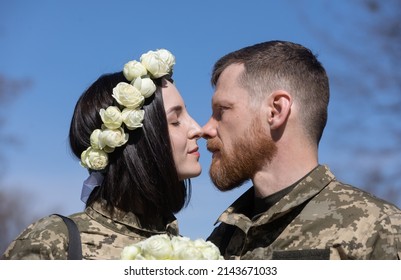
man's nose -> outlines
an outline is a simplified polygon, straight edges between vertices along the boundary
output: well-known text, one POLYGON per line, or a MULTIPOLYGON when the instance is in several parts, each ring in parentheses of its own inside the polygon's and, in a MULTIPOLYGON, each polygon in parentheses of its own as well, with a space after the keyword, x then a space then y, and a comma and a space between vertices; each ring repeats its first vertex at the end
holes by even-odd
POLYGON ((208 122, 202 127, 202 137, 206 139, 208 139, 216 137, 217 133, 217 125, 216 121, 212 118, 210 118, 208 122))

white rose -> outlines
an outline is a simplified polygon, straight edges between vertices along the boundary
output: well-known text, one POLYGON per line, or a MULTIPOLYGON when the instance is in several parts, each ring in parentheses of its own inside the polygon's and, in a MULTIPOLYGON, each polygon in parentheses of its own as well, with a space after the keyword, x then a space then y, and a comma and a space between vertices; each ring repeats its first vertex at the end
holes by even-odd
POLYGON ((130 84, 123 82, 119 82, 117 86, 113 88, 113 92, 112 96, 115 98, 118 103, 128 108, 136 109, 137 108, 142 106, 144 101, 144 97, 142 95, 140 91, 130 84))
POLYGON ((128 140, 128 134, 124 134, 124 129, 121 127, 117 129, 108 129, 104 127, 102 127, 103 129, 100 135, 99 136, 99 145, 102 149, 107 147, 112 148, 119 147, 125 144, 128 140))
POLYGON ((129 130, 135 130, 135 129, 143 126, 142 121, 143 123, 144 115, 144 110, 140 110, 132 109, 125 108, 122 113, 122 115, 123 121, 129 130))
POLYGON ((202 252, 197 248, 193 245, 193 242, 188 242, 190 243, 186 243, 186 246, 175 252, 174 258, 176 259, 185 260, 200 260, 204 259, 202 252))
POLYGON ((146 239, 142 245, 142 253, 146 260, 147 259, 153 259, 162 260, 171 259, 171 257, 173 253, 173 249, 171 244, 170 239, 167 235, 163 234, 165 235, 156 235, 149 237, 151 238, 146 239))
POLYGON ((163 60, 162 59, 159 54, 159 53, 153 51, 149 51, 141 56, 140 61, 141 59, 141 62, 154 78, 159 78, 169 73, 171 69, 168 64, 168 63, 163 60))
POLYGON ((133 260, 138 259, 141 253, 141 247, 135 244, 133 245, 132 245, 124 247, 124 248, 121 254, 121 259, 126 260, 133 260))
POLYGON ((94 170, 101 170, 105 168, 107 166, 108 162, 108 157, 107 153, 101 150, 92 148, 93 147, 88 147, 85 151, 81 153, 81 165, 86 168, 88 168, 94 170))
POLYGON ((171 238, 171 242, 174 250, 177 251, 178 251, 184 248, 184 250, 186 246, 190 246, 192 241, 187 237, 178 236, 174 236, 172 237, 171 238))
POLYGON ((146 260, 146 259, 142 254, 138 254, 135 259, 138 260, 146 260))
POLYGON ((113 147, 114 148, 106 146, 102 148, 102 150, 107 153, 111 153, 114 152, 115 148, 113 147))
POLYGON ((181 256, 182 252, 185 252, 188 247, 192 246, 192 242, 189 238, 185 237, 177 236, 173 236, 171 239, 171 243, 173 247, 174 254, 173 255, 173 259, 179 260, 177 259, 182 259, 181 256))
POLYGON ((125 77, 128 81, 131 81, 138 77, 140 77, 147 74, 147 71, 145 67, 139 62, 135 60, 131 61, 130 61, 124 65, 123 72, 123 73, 125 77))
POLYGON ((94 130, 90 136, 90 139, 91 147, 95 149, 101 149, 100 145, 99 144, 99 137, 102 131, 101 129, 98 129, 94 130))
POLYGON ((116 129, 120 127, 122 123, 122 117, 121 112, 119 108, 115 106, 109 106, 106 110, 102 108, 99 113, 100 113, 101 118, 105 126, 110 129, 116 129))
POLYGON ((134 80, 133 80, 131 84, 137 89, 139 90, 144 97, 145 98, 147 98, 151 96, 156 90, 156 86, 153 81, 149 76, 144 76, 142 77, 138 77, 134 80))
POLYGON ((193 242, 193 243, 195 247, 199 249, 202 253, 204 259, 209 260, 217 260, 222 259, 222 256, 220 254, 220 252, 217 246, 215 246, 212 242, 203 240, 204 239, 198 239, 193 242))
POLYGON ((162 60, 169 66, 170 70, 170 72, 175 64, 175 58, 173 54, 169 51, 165 49, 160 49, 156 51, 159 55, 162 60))

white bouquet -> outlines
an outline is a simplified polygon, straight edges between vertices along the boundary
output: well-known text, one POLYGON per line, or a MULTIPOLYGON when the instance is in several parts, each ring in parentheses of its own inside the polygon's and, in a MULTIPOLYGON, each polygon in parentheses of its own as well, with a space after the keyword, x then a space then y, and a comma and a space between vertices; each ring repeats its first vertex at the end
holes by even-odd
POLYGON ((121 259, 126 260, 223 260, 223 258, 220 254, 219 250, 212 242, 201 239, 191 240, 186 237, 176 236, 170 237, 166 234, 155 235, 138 243, 125 247, 121 254, 121 259))

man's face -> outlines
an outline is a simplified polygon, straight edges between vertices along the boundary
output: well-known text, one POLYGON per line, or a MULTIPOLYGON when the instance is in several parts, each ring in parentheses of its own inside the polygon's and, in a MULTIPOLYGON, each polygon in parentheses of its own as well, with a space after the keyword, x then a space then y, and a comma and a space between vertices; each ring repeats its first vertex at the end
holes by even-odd
POLYGON ((249 103, 249 95, 246 89, 239 85, 238 78, 244 69, 242 65, 234 64, 227 67, 222 73, 217 83, 215 93, 212 100, 212 116, 208 122, 203 128, 203 133, 207 141, 208 150, 213 153, 212 161, 210 169, 210 176, 217 188, 223 191, 232 189, 241 185, 246 181, 253 178, 256 173, 263 168, 264 165, 269 162, 274 155, 276 150, 275 144, 271 139, 268 133, 267 127, 264 127, 257 106, 251 106, 249 103))

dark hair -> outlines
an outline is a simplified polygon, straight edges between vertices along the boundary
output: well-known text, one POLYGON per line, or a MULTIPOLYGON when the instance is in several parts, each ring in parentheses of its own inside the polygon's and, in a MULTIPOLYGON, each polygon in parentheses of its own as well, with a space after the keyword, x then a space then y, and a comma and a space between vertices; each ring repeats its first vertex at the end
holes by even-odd
POLYGON ((223 70, 231 64, 243 64, 245 69, 239 79, 239 83, 252 94, 256 102, 266 94, 279 89, 285 90, 291 93, 293 97, 298 103, 300 107, 300 112, 306 133, 312 141, 318 144, 321 138, 325 126, 327 122, 327 110, 329 99, 329 81, 325 70, 314 54, 308 49, 301 45, 290 42, 282 41, 269 41, 250 46, 230 53, 224 56, 214 64, 211 82, 215 87, 223 70))
MULTIPOLYGON (((188 187, 185 181, 179 181, 173 157, 161 91, 162 79, 155 80, 158 90, 150 97, 145 99, 144 109, 145 115, 143 127, 132 131, 125 129, 125 133, 129 133, 129 141, 123 146, 118 148, 113 152, 109 154, 109 163, 104 172, 104 180, 101 186, 96 188, 91 194, 87 202, 88 207, 96 201, 105 200, 108 209, 111 213, 115 207, 126 212, 133 212, 140 218, 142 224, 151 224, 157 217, 170 215, 177 212, 183 208, 190 196, 188 192, 190 188, 190 180, 188 187)), ((90 146, 90 135, 96 129, 101 127, 102 121, 99 114, 99 110, 112 105, 119 106, 112 96, 112 90, 120 82, 128 82, 121 72, 101 76, 82 94, 76 105, 71 123, 69 136, 70 146, 75 156, 79 159, 82 152, 90 146)))

